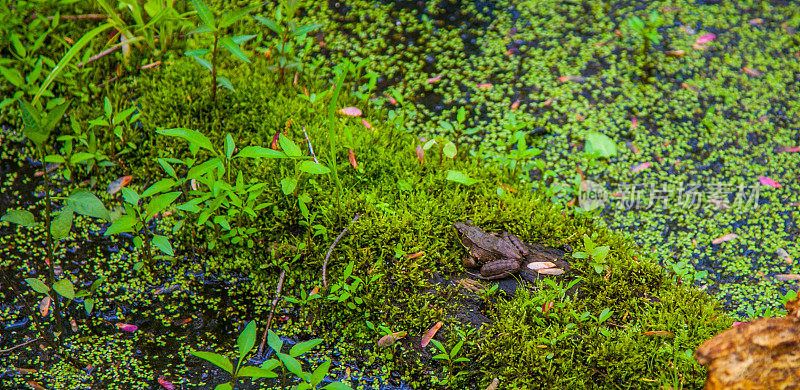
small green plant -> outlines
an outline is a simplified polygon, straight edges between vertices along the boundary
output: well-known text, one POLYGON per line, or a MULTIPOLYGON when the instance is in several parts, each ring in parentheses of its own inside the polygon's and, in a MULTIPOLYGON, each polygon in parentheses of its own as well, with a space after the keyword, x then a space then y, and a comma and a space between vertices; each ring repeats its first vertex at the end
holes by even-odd
POLYGON ((633 16, 627 20, 628 26, 639 36, 642 41, 642 54, 646 56, 649 51, 652 44, 658 44, 661 39, 661 34, 656 30, 665 24, 665 19, 660 15, 657 10, 652 10, 647 21, 643 20, 637 16, 633 16))
POLYGON ((597 246, 593 239, 597 239, 597 233, 593 233, 592 237, 590 237, 586 234, 583 235, 584 243, 584 251, 573 252, 571 257, 579 259, 588 259, 589 263, 599 275, 608 269, 606 258, 610 250, 610 246, 597 246))
POLYGON ((691 285, 697 282, 702 280, 708 276, 708 271, 705 270, 697 271, 686 261, 680 261, 680 262, 672 264, 670 268, 676 276, 679 283, 683 281, 691 285))
POLYGON ((300 5, 298 0, 281 0, 272 19, 258 16, 254 17, 277 35, 278 42, 269 49, 261 49, 265 52, 269 52, 271 58, 273 49, 276 65, 271 65, 269 69, 279 72, 282 80, 287 70, 296 69, 302 72, 304 57, 310 50, 310 46, 314 42, 306 35, 323 26, 320 24, 300 24, 298 10, 300 5))
MULTIPOLYGON (((327 359, 315 369, 311 372, 305 372, 302 368, 302 364, 297 359, 321 343, 323 339, 314 339, 296 344, 290 348, 288 355, 281 352, 284 344, 282 340, 273 332, 268 330, 267 344, 272 348, 275 353, 277 358, 270 359, 261 365, 262 370, 271 371, 280 366, 282 371, 281 380, 281 387, 286 390, 289 380, 288 374, 292 374, 301 381, 290 388, 293 390, 299 390, 318 389, 325 378, 328 374, 331 364, 331 360, 327 359)), ((337 390, 352 390, 351 387, 341 382, 332 382, 320 388, 322 389, 337 390)))
MULTIPOLYGON (((337 283, 331 286, 327 299, 339 303, 345 304, 348 309, 352 310, 356 310, 358 306, 363 305, 363 299, 358 295, 363 291, 364 281, 360 277, 352 275, 354 267, 354 263, 351 261, 345 269, 341 280, 337 283)), ((374 279, 376 276, 372 276, 374 279)))
POLYGON ((246 63, 250 63, 250 60, 245 52, 238 46, 257 35, 246 35, 231 37, 224 34, 224 30, 261 5, 258 5, 240 9, 226 14, 218 20, 210 8, 201 0, 192 0, 191 3, 203 23, 188 34, 198 34, 211 33, 213 37, 213 46, 209 49, 199 49, 187 51, 185 55, 191 56, 211 73, 211 92, 212 102, 216 103, 217 87, 221 85, 230 90, 235 91, 232 84, 228 78, 219 75, 218 68, 218 57, 220 45, 236 58, 246 63), (202 57, 211 54, 211 62, 202 57))
POLYGON ((255 321, 250 321, 237 339, 238 353, 235 368, 229 358, 223 355, 212 352, 200 351, 189 351, 192 355, 205 360, 224 370, 231 375, 231 381, 216 385, 215 390, 230 390, 234 389, 240 378, 246 377, 253 378, 275 378, 279 375, 272 371, 277 365, 273 359, 261 365, 261 367, 245 365, 242 364, 247 362, 246 359, 255 346, 257 325, 255 321))
POLYGON ((449 350, 440 342, 437 340, 431 340, 431 343, 439 353, 432 358, 441 361, 445 364, 444 370, 447 375, 447 379, 443 380, 436 377, 433 378, 438 384, 452 386, 454 381, 458 376, 465 375, 466 371, 456 370, 455 366, 457 363, 468 362, 470 359, 458 356, 466 340, 462 339, 449 350))
POLYGON ((180 30, 184 21, 188 14, 180 14, 176 9, 174 0, 159 1, 155 0, 146 0, 142 5, 140 1, 128 0, 120 0, 117 10, 106 0, 94 0, 109 16, 109 20, 120 34, 122 44, 133 44, 140 47, 140 41, 144 43, 154 56, 159 56, 166 52, 174 41, 176 31, 180 30), (135 24, 129 26, 118 12, 118 9, 123 14, 128 13, 135 24))
MULTIPOLYGON (((437 136, 432 139, 426 141, 422 147, 422 151, 427 151, 436 146, 439 152, 439 165, 441 166, 445 157, 449 159, 455 158, 457 151, 456 145, 452 142, 441 136, 437 136)), ((423 158, 419 160, 424 161, 423 158)))

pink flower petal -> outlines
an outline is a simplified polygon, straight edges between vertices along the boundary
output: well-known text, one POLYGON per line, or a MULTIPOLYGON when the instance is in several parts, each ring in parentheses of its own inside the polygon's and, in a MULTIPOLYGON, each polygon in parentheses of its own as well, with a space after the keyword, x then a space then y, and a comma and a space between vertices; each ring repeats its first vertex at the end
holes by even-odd
POLYGON ((757 177, 759 182, 764 185, 769 186, 776 188, 782 188, 782 185, 774 180, 768 177, 764 176, 757 177))
POLYGON ((167 380, 163 377, 159 377, 157 380, 160 385, 167 390, 175 390, 175 385, 171 382, 167 380))
POLYGON ((701 35, 696 39, 695 44, 700 45, 702 45, 710 42, 715 40, 716 39, 716 35, 712 33, 705 33, 701 35))
POLYGON ((339 110, 338 111, 339 114, 347 116, 352 116, 357 117, 362 115, 362 111, 358 108, 354 107, 346 107, 339 110))
POLYGON ((121 330, 127 332, 134 332, 138 330, 138 326, 130 324, 122 323, 116 323, 115 325, 121 330))

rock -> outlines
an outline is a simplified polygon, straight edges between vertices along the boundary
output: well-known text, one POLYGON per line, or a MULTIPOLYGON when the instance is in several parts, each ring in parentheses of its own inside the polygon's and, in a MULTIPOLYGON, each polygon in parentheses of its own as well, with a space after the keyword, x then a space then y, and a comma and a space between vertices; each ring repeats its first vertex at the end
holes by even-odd
POLYGON ((700 364, 707 367, 709 372, 704 389, 709 390, 734 389, 752 390, 783 389, 800 389, 800 296, 786 303, 787 317, 761 318, 725 331, 703 343, 695 352, 695 357, 700 364))

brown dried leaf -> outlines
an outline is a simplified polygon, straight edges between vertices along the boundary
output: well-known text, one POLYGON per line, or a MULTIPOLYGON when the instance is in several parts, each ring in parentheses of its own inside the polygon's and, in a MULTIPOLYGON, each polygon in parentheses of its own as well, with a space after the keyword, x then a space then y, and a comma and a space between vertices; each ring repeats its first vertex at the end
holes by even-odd
POLYGON ((586 81, 587 80, 585 77, 581 76, 562 76, 558 78, 558 81, 562 83, 567 82, 571 82, 582 83, 586 81))
POLYGON ((51 302, 51 297, 48 295, 41 299, 40 303, 39 304, 39 310, 42 317, 46 317, 49 312, 49 310, 51 302))
POLYGON ((760 24, 764 22, 764 19, 760 18, 753 18, 755 19, 751 19, 747 22, 752 26, 754 26, 760 24))
POLYGON ((133 176, 127 175, 129 176, 124 176, 117 179, 109 183, 107 190, 107 194, 114 194, 118 192, 132 180, 133 176))
POLYGON ((789 264, 793 264, 793 260, 789 254, 786 250, 782 248, 777 248, 776 253, 780 259, 782 259, 785 263, 789 264))
POLYGON ((358 164, 353 150, 348 148, 349 156, 349 161, 351 165, 354 169, 357 169, 358 164))
POLYGON ((700 90, 698 87, 688 84, 684 82, 685 83, 681 83, 681 86, 682 88, 690 90, 694 92, 700 92, 700 90))
POLYGON ((441 75, 437 75, 437 76, 429 78, 425 81, 429 84, 432 84, 437 82, 441 80, 443 76, 441 75))
POLYGON ((490 384, 489 384, 485 390, 495 390, 498 388, 499 384, 499 378, 494 378, 490 384))
POLYGON ((75 319, 70 319, 70 326, 72 331, 74 332, 78 332, 79 328, 77 323, 75 319))
POLYGON ((748 67, 744 67, 743 66, 742 71, 749 75, 754 77, 758 77, 762 75, 763 74, 759 71, 748 67))
POLYGON ((674 333, 667 331, 647 331, 643 333, 643 335, 650 336, 657 336, 674 337, 675 335, 674 333))
POLYGON ((634 173, 642 171, 650 167, 653 164, 650 162, 646 162, 635 165, 629 170, 634 173))
POLYGON ((422 145, 417 145, 416 148, 416 156, 421 165, 423 162, 424 164, 424 156, 425 152, 422 145))
POLYGON ((415 253, 406 255, 405 258, 407 260, 415 259, 424 255, 426 253, 423 251, 422 251, 415 253))
POLYGON ((345 107, 337 111, 339 114, 347 116, 359 117, 362 115, 362 111, 359 108, 355 107, 345 107))
POLYGON ((482 89, 491 89, 493 88, 493 84, 491 83, 478 83, 477 86, 477 88, 482 89))
POLYGON ((665 54, 672 56, 681 56, 685 55, 685 51, 683 50, 673 50, 669 51, 665 51, 665 54))
POLYGON ((378 348, 384 348, 392 345, 398 340, 404 338, 408 333, 404 331, 395 332, 381 337, 377 343, 378 348))
POLYGON ((425 335, 423 335, 421 341, 421 345, 423 348, 427 347, 427 346, 434 337, 438 331, 439 331, 443 324, 443 321, 439 321, 427 331, 425 335))
POLYGON ((712 244, 715 245, 720 244, 720 243, 732 240, 738 237, 738 235, 734 233, 730 233, 719 237, 712 240, 712 244))
POLYGON ((534 270, 538 270, 543 269, 552 268, 556 267, 556 264, 551 262, 532 262, 527 265, 528 269, 534 270))
POLYGON ((564 274, 565 270, 558 268, 548 268, 544 269, 539 269, 535 271, 540 274, 547 275, 551 275, 555 276, 564 274))

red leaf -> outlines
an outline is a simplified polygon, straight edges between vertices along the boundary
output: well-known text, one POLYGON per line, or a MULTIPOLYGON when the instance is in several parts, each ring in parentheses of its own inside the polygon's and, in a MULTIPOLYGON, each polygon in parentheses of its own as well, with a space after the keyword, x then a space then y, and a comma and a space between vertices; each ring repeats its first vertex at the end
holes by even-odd
POLYGON ((138 326, 119 322, 115 324, 120 330, 127 332, 134 332, 138 330, 138 326))
POLYGON ((124 176, 117 179, 109 183, 107 190, 107 194, 114 194, 118 192, 132 180, 133 176, 127 175, 129 176, 124 176))
POLYGON ((358 108, 354 107, 346 107, 337 111, 339 114, 347 116, 359 117, 362 115, 362 111, 358 108))
POLYGON ((720 244, 720 243, 732 240, 738 237, 738 235, 734 233, 729 233, 712 240, 712 244, 715 245, 720 244))
POLYGON ((631 120, 631 129, 634 130, 638 127, 638 119, 637 117, 633 117, 631 120))
POLYGON ((764 176, 761 176, 757 178, 759 182, 764 185, 776 188, 782 188, 782 185, 774 180, 768 177, 764 176))
POLYGON ((422 336, 421 343, 422 348, 428 347, 427 346, 434 337, 440 328, 442 327, 443 323, 442 321, 438 321, 434 326, 430 328, 426 334, 422 336))
POLYGON ((562 83, 567 82, 573 82, 582 83, 586 81, 586 78, 582 76, 562 76, 558 78, 558 81, 562 83))
POLYGON ((747 74, 754 77, 758 77, 761 76, 762 73, 760 71, 747 67, 743 67, 742 70, 747 74))
POLYGON ((384 336, 378 341, 377 346, 381 348, 387 347, 392 345, 398 340, 404 338, 408 333, 404 331, 398 331, 400 332, 395 332, 384 336))
POLYGON ((704 33, 697 38, 695 42, 696 45, 702 45, 713 41, 716 39, 716 35, 712 33, 704 33))
POLYGON ((493 88, 493 84, 491 83, 478 83, 477 86, 480 89, 491 89, 493 88))
POLYGON ((39 309, 42 316, 45 317, 49 312, 50 305, 51 301, 51 297, 50 296, 46 296, 40 301, 39 305, 39 309))
POLYGON ((164 388, 168 390, 173 390, 175 389, 175 385, 171 382, 167 380, 162 376, 157 379, 158 383, 164 388))
POLYGON ((429 78, 425 81, 429 84, 435 83, 442 79, 443 76, 441 75, 437 75, 437 76, 429 78))
POLYGON ((424 155, 425 153, 422 145, 417 145, 416 148, 416 156, 420 163, 421 165, 424 161, 424 155))
POLYGON ((742 322, 736 321, 732 323, 732 327, 736 327, 744 325, 748 323, 749 322, 742 322))
POLYGON ((511 108, 513 110, 517 110, 519 108, 520 104, 520 100, 516 100, 512 103, 511 108))
POLYGON ((272 142, 270 147, 274 150, 278 150, 278 141, 280 136, 280 132, 276 132, 276 133, 273 137, 272 142))
POLYGON ((545 314, 554 306, 554 302, 548 302, 542 305, 542 313, 545 314))
POLYGON ((357 169, 357 163, 355 155, 353 150, 352 149, 348 149, 349 153, 349 161, 351 165, 354 169, 357 169))
POLYGON ((367 129, 374 130, 374 129, 369 122, 364 119, 362 119, 362 123, 367 129))
POLYGON ((549 275, 553 275, 555 276, 563 274, 565 272, 563 269, 557 268, 545 268, 543 269, 539 269, 535 271, 540 274, 549 275))

